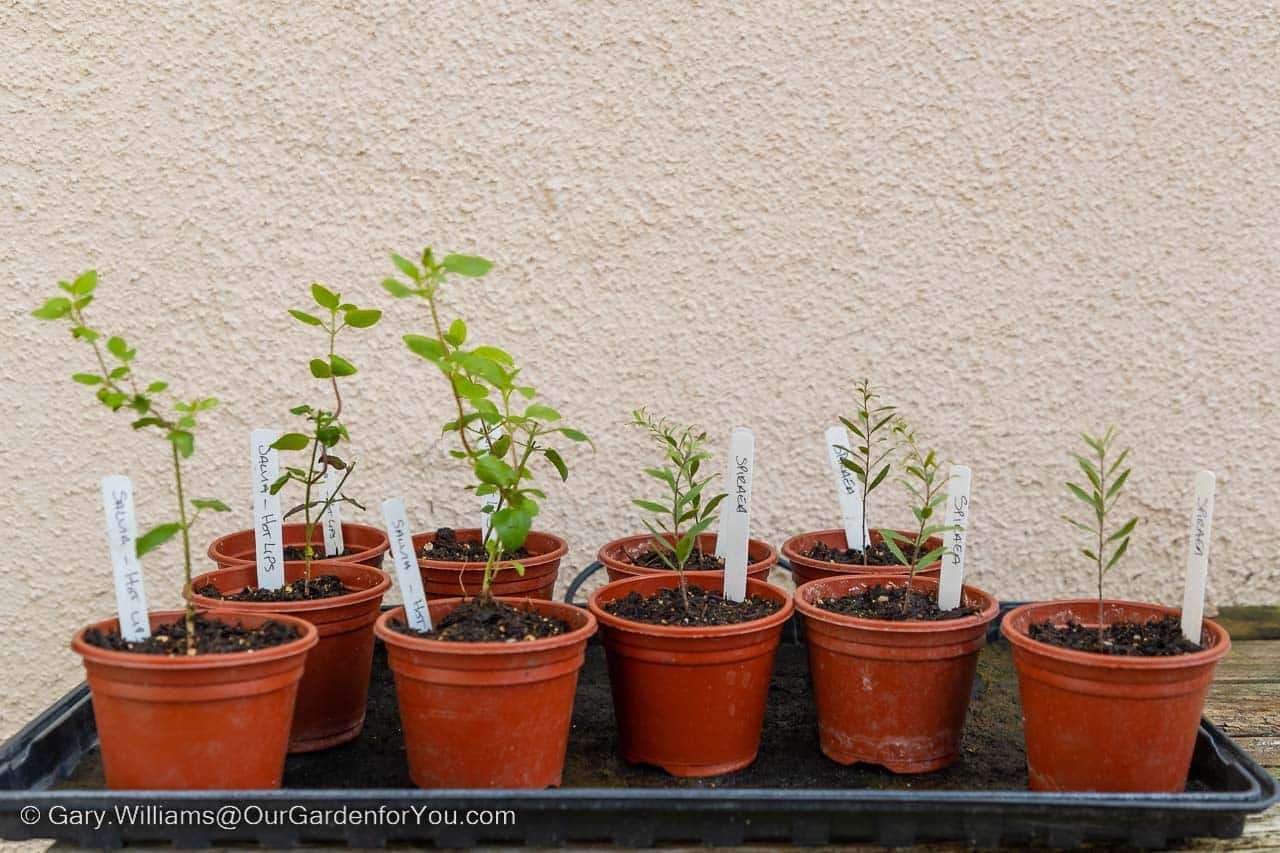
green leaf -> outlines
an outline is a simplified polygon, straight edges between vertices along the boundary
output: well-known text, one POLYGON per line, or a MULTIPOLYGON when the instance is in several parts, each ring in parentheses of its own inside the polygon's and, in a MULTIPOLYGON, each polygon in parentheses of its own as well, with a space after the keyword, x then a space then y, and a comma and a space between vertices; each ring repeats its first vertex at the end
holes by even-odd
POLYGON ((511 355, 499 348, 490 346, 478 346, 471 351, 473 355, 488 359, 507 367, 514 367, 514 361, 511 355))
POLYGON ((287 472, 281 475, 273 482, 269 488, 269 493, 272 495, 276 495, 287 483, 291 478, 291 474, 287 472))
POLYGON ((115 380, 123 378, 129 374, 130 368, 126 365, 121 365, 112 370, 109 374, 110 379, 115 380))
POLYGON ((136 430, 152 426, 163 426, 166 424, 160 418, 154 417, 146 417, 133 421, 131 424, 132 429, 136 430))
POLYGON ((171 430, 166 437, 177 449, 179 453, 183 458, 187 458, 191 456, 194 450, 194 436, 191 432, 184 430, 171 430))
POLYGON ((455 347, 461 346, 465 341, 467 334, 467 328, 465 322, 460 319, 455 319, 451 324, 448 330, 444 332, 443 337, 450 344, 455 347))
POLYGON ((840 462, 841 466, 855 473, 859 478, 863 478, 865 474, 864 468, 851 457, 841 457, 840 462))
POLYGON ((1092 561, 1097 561, 1098 559, 1097 555, 1091 550, 1082 548, 1081 553, 1087 558, 1092 561))
POLYGON ((192 499, 191 504, 198 509, 207 509, 218 512, 230 512, 231 508, 222 501, 215 499, 192 499))
POLYGON ((168 383, 156 381, 149 384, 146 389, 146 392, 152 394, 161 392, 169 388, 168 383))
MULTIPOLYGON (((884 544, 890 551, 898 562, 903 565, 910 565, 910 562, 905 555, 900 547, 899 542, 886 536, 883 539, 884 544)), ((901 541, 907 541, 903 537, 901 541)), ((881 531, 882 535, 886 532, 881 531)))
POLYGON ((274 442, 270 445, 274 449, 288 451, 296 451, 304 449, 310 445, 312 439, 308 435, 301 433, 294 432, 282 435, 274 442))
POLYGON ((154 527, 138 538, 135 543, 137 557, 141 557, 164 543, 181 531, 182 527, 177 523, 168 523, 154 527))
POLYGON ((311 292, 314 300, 318 305, 332 311, 338 308, 340 301, 339 296, 322 285, 318 283, 313 283, 311 287, 311 292))
POLYGON ((40 319, 53 320, 60 319, 66 315, 71 311, 72 305, 71 301, 64 297, 56 297, 48 299, 40 308, 33 310, 32 315, 40 319))
POLYGON ((558 431, 571 441, 580 442, 589 442, 589 438, 583 433, 575 429, 565 427, 561 427, 558 431))
POLYGON ((676 476, 670 470, 655 468, 645 468, 644 473, 666 484, 675 490, 677 485, 676 480, 676 476))
POLYGON ((889 473, 890 467, 886 464, 867 486, 867 491, 870 492, 880 485, 889 473))
POLYGON ((670 514, 670 507, 666 507, 661 504, 652 501, 637 499, 632 499, 633 504, 644 510, 661 515, 666 515, 670 514))
POLYGON ((1116 479, 1107 490, 1106 497, 1109 500, 1115 496, 1123 486, 1129 475, 1132 469, 1125 469, 1116 479))
POLYGON ((401 272, 416 282, 419 278, 419 272, 417 267, 410 261, 397 254, 392 253, 390 257, 393 262, 401 272))
POLYGON ((323 326, 323 321, 315 316, 299 310, 289 309, 288 313, 296 319, 308 325, 315 326, 323 326))
POLYGON ((517 479, 514 469, 504 461, 492 455, 487 454, 478 458, 474 465, 475 476, 482 482, 501 487, 508 487, 514 485, 517 479))
POLYGON ((1109 537, 1105 542, 1110 543, 1126 537, 1133 532, 1139 519, 1135 517, 1126 522, 1123 526, 1109 537))
POLYGON ((525 410, 524 417, 547 421, 554 421, 559 420, 561 416, 554 408, 540 404, 531 404, 525 410))
POLYGON ((406 298, 414 295, 414 291, 396 279, 392 278, 386 278, 381 283, 382 287, 394 298, 406 298))
POLYGON ((492 514, 492 525, 500 540, 504 550, 513 551, 524 545, 531 527, 533 516, 524 505, 517 507, 505 507, 492 514))
POLYGON ((348 325, 357 328, 367 328, 372 326, 378 322, 382 315, 382 311, 377 309, 362 309, 354 308, 347 311, 345 315, 345 320, 348 325))
POLYGON ((310 360, 310 371, 315 378, 324 379, 330 378, 333 374, 329 364, 323 360, 318 358, 314 358, 310 360))
POLYGON ((1093 496, 1086 492, 1080 487, 1073 483, 1067 482, 1065 485, 1073 494, 1092 507, 1097 508, 1097 504, 1093 496))
POLYGON ((291 414, 298 415, 310 414, 312 411, 312 407, 306 404, 303 404, 293 407, 289 410, 291 414))
POLYGON ((74 338, 83 339, 91 343, 95 341, 100 337, 99 333, 84 326, 77 326, 72 329, 72 334, 74 338))
POLYGON ((1084 472, 1095 490, 1101 491, 1101 480, 1098 472, 1091 462, 1078 454, 1072 454, 1073 457, 1084 472))
POLYGON ((80 297, 86 296, 94 291, 97 285, 97 274, 95 270, 88 270, 77 277, 71 286, 69 291, 73 296, 80 297))
POLYGON ((342 377, 354 375, 357 371, 355 367, 349 362, 340 356, 334 354, 330 356, 330 365, 333 376, 342 377))
POLYGON ((1096 529, 1075 520, 1063 514, 1061 518, 1082 531, 1094 536, 1098 535, 1096 529))
POLYGON ((444 357, 444 348, 437 339, 411 334, 402 336, 405 344, 411 351, 428 360, 435 362, 444 357))
POLYGON ((453 386, 459 395, 470 400, 474 400, 488 396, 488 389, 481 385, 472 381, 461 375, 455 375, 452 379, 453 386))
POLYGON ((1126 538, 1120 544, 1116 550, 1112 555, 1103 569, 1104 573, 1110 570, 1120 559, 1127 551, 1130 539, 1126 538))
POLYGON ((486 259, 475 256, 456 254, 450 254, 443 259, 442 266, 447 271, 468 277, 482 277, 492 268, 492 263, 486 259))
POLYGON ((102 377, 92 374, 78 373, 71 376, 72 380, 80 384, 87 385, 95 385, 100 384, 104 381, 102 377))
POLYGON ((136 354, 136 350, 129 350, 124 339, 118 336, 113 336, 108 339, 107 346, 108 351, 122 361, 130 361, 136 354))

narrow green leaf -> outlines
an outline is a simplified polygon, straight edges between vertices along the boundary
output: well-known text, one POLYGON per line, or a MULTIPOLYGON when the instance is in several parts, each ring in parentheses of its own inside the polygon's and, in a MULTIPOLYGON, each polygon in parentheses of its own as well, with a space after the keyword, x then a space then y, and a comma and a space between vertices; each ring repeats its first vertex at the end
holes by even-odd
POLYGON ((386 278, 381 282, 381 286, 393 297, 398 298, 406 298, 414 295, 414 291, 396 279, 392 278, 386 278))
POLYGON ((567 466, 558 452, 553 448, 546 448, 543 452, 545 457, 549 460, 556 469, 563 481, 567 481, 569 474, 567 466))
POLYGON ((155 527, 138 537, 135 543, 137 557, 141 557, 164 543, 181 531, 182 527, 177 523, 167 523, 155 527))
POLYGON ((397 254, 392 253, 390 257, 393 262, 401 272, 415 281, 419 281, 419 272, 417 267, 410 261, 397 254))
POLYGON ((80 384, 87 385, 95 385, 100 384, 104 381, 102 377, 92 374, 78 373, 71 376, 72 380, 80 384))
POLYGON ((1120 474, 1107 490, 1106 497, 1109 500, 1117 494, 1123 486, 1127 479, 1132 469, 1127 469, 1120 473, 1120 474))
POLYGON ((222 501, 215 499, 192 499, 191 504, 198 509, 207 509, 218 512, 230 512, 231 508, 222 501))
POLYGON ((1069 490, 1080 499, 1092 507, 1096 508, 1097 504, 1092 496, 1077 485, 1073 483, 1067 482, 1066 485, 1069 490))
POLYGON ((492 263, 481 257, 457 254, 449 254, 443 260, 442 265, 447 271, 468 277, 482 277, 492 268, 492 263))
POLYGON ((1130 539, 1125 538, 1120 544, 1110 558, 1104 568, 1104 572, 1109 571, 1120 559, 1127 551, 1130 539))
POLYGON ((575 429, 565 427, 561 427, 558 431, 571 441, 580 442, 588 442, 589 440, 585 434, 575 429))
POLYGON ((671 511, 670 507, 666 507, 661 504, 651 501, 639 499, 633 499, 633 504, 647 511, 662 515, 668 515, 671 511))
POLYGON ((296 319, 308 325, 315 326, 319 326, 323 325, 323 321, 315 316, 299 310, 289 309, 288 313, 296 319))
POLYGON ((156 381, 149 384, 146 389, 147 393, 159 393, 169 388, 168 383, 156 381))
POLYGON ((1133 532, 1139 519, 1135 517, 1126 522, 1122 527, 1105 540, 1110 543, 1126 537, 1133 532))

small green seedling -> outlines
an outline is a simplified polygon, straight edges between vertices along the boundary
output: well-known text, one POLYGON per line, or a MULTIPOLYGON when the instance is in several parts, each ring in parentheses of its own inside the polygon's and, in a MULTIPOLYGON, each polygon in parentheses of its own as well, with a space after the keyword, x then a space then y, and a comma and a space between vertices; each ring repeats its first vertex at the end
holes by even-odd
MULTIPOLYGON (((476 256, 449 254, 438 260, 429 246, 422 251, 418 264, 393 253, 391 260, 410 283, 388 277, 381 284, 395 298, 419 297, 427 302, 431 323, 429 335, 408 334, 403 338, 408 349, 436 366, 448 382, 457 413, 442 429, 457 433, 461 448, 449 451, 453 457, 470 462, 475 482, 467 488, 478 496, 490 498, 483 510, 491 515, 483 542, 487 556, 479 598, 487 600, 503 551, 515 551, 523 546, 546 493, 528 484, 536 477, 532 466, 541 460, 551 467, 565 481, 570 472, 559 450, 548 442, 558 436, 573 442, 590 442, 585 433, 563 424, 559 412, 536 401, 536 388, 521 382, 521 372, 508 352, 493 346, 464 347, 469 333, 465 321, 455 318, 446 329, 440 318, 438 297, 449 276, 482 277, 491 269, 491 262, 476 256)), ((522 576, 525 567, 516 561, 513 568, 522 576)))
POLYGON ((652 547, 665 566, 678 573, 680 594, 685 611, 689 607, 685 568, 696 547, 701 554, 698 538, 715 519, 713 513, 727 494, 720 493, 704 498, 704 490, 714 475, 698 478, 702 465, 711 456, 705 449, 707 433, 690 426, 680 427, 663 418, 656 419, 643 408, 633 411, 631 425, 645 430, 663 451, 664 465, 645 469, 645 473, 665 485, 668 492, 660 501, 633 499, 635 505, 655 515, 654 521, 644 518, 643 522, 652 535, 652 547))
POLYGON ((168 408, 161 406, 158 397, 169 389, 168 383, 160 381, 144 383, 135 370, 136 351, 121 336, 106 336, 89 326, 84 310, 93 302, 97 281, 96 271, 89 269, 70 282, 59 281, 58 286, 65 294, 49 299, 32 314, 43 321, 68 321, 73 339, 84 341, 92 350, 97 364, 93 372, 73 374, 74 382, 96 389, 97 400, 112 411, 126 411, 134 417, 131 425, 134 430, 147 430, 169 443, 177 496, 178 521, 157 525, 136 539, 136 551, 139 557, 181 533, 184 559, 184 597, 187 655, 196 655, 195 612, 192 602, 192 561, 190 533, 202 511, 229 512, 230 508, 218 499, 204 498, 191 500, 189 516, 182 475, 182 461, 194 453, 197 414, 216 407, 218 401, 210 396, 174 400, 168 408))
POLYGON ((1139 520, 1135 517, 1129 519, 1113 532, 1108 533, 1108 518, 1132 469, 1122 467, 1131 450, 1126 448, 1109 460, 1118 432, 1114 426, 1109 426, 1099 438, 1083 432, 1080 437, 1092 452, 1093 460, 1075 452, 1071 455, 1085 475, 1087 486, 1066 482, 1068 490, 1091 509, 1096 527, 1064 515, 1064 520, 1091 537, 1091 547, 1080 549, 1081 554, 1094 564, 1097 582, 1099 639, 1104 635, 1104 577, 1119 561, 1127 551, 1131 535, 1139 520), (1115 547, 1108 555, 1108 547, 1115 547))
POLYGON ((897 446, 894 440, 895 407, 879 403, 879 395, 872 391, 868 379, 863 378, 854 388, 858 396, 856 413, 853 419, 839 417, 841 423, 856 436, 859 442, 855 448, 840 448, 849 454, 840 459, 841 465, 853 473, 861 486, 861 504, 863 523, 860 549, 863 555, 863 564, 868 565, 866 526, 868 497, 889 475, 891 467, 890 460, 897 446))
POLYGON ((934 450, 922 450, 912 429, 900 418, 895 421, 893 428, 903 455, 901 483, 913 499, 911 508, 918 527, 913 540, 893 530, 880 528, 879 533, 895 558, 908 567, 908 594, 903 597, 903 611, 909 610, 911 591, 915 575, 940 559, 947 550, 946 544, 926 550, 927 539, 957 529, 954 525, 937 524, 935 519, 938 508, 946 499, 945 487, 949 478, 940 476, 940 463, 934 450), (909 559, 903 548, 910 544, 912 551, 909 559))
POLYGON ((280 436, 271 446, 277 450, 302 452, 309 460, 306 468, 288 467, 270 487, 270 494, 277 494, 290 481, 299 483, 303 489, 303 502, 285 513, 285 519, 301 511, 304 515, 304 550, 306 587, 311 579, 311 564, 314 557, 313 535, 318 521, 336 503, 349 503, 363 510, 363 505, 343 493, 343 488, 355 467, 355 462, 348 462, 336 455, 335 450, 342 441, 351 439, 340 418, 344 407, 337 379, 356 375, 357 369, 351 362, 335 352, 337 335, 348 327, 356 329, 372 327, 381 317, 381 310, 359 308, 318 283, 311 285, 312 298, 324 316, 320 317, 302 310, 290 309, 288 313, 304 325, 321 328, 327 335, 327 352, 323 358, 312 358, 309 365, 312 377, 330 383, 335 405, 331 411, 306 404, 295 406, 290 412, 305 419, 309 425, 306 432, 291 432, 280 436), (326 482, 330 468, 341 471, 341 476, 333 491, 320 501, 313 498, 314 490, 326 482))

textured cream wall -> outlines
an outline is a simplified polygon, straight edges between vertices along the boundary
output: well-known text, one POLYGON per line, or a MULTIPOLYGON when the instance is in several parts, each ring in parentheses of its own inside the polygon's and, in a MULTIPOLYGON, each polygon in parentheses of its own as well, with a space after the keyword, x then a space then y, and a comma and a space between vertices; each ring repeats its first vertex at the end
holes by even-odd
MULTIPOLYGON (((304 367, 317 341, 284 316, 314 278, 389 309, 385 323, 347 348, 365 372, 349 387, 350 425, 364 469, 355 492, 371 502, 402 494, 420 527, 475 518, 459 472, 436 438, 447 408, 440 380, 398 340, 424 323, 421 307, 383 298, 386 252, 434 245, 491 256, 495 273, 448 296, 479 338, 507 345, 554 404, 598 439, 598 455, 576 454, 571 483, 553 488, 539 525, 570 537, 570 570, 586 565, 600 542, 639 528, 631 506, 649 450, 621 422, 636 403, 698 420, 720 437, 739 422, 757 431, 756 533, 773 541, 835 521, 820 432, 850 406, 852 379, 868 373, 947 455, 974 467, 973 580, 1009 599, 1088 593, 1090 579, 1060 514, 1077 429, 1116 420, 1136 449, 1128 505, 1144 518, 1113 593, 1177 601, 1192 472, 1205 465, 1220 473, 1211 590, 1215 603, 1276 601, 1280 572, 1276 471, 1280 221, 1278 14, 1273 4, 866 4, 761 0, 747 4, 466 3, 413 5, 9 3, 0 8, 0 256, 6 321, 0 350, 9 428, 0 449, 9 582, 0 601, 1 737, 81 677, 66 643, 74 628, 113 609, 96 482, 109 471, 133 474, 145 523, 170 516, 164 449, 100 410, 67 378, 88 356, 26 314, 62 278, 93 264, 101 273, 97 323, 137 341, 146 373, 226 402, 206 423, 191 490, 233 501, 237 528, 249 517, 243 447, 250 427, 288 424, 287 406, 321 392, 304 367)), ((154 605, 176 602, 177 549, 145 560, 154 605)), ((903 519, 898 490, 884 490, 874 521, 903 519)), ((204 524, 201 544, 232 525, 204 524)))

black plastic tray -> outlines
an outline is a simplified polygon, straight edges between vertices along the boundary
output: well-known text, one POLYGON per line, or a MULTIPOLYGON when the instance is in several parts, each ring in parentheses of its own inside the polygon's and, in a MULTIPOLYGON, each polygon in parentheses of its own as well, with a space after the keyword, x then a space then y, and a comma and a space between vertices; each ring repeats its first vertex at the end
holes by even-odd
POLYGON ((1167 795, 1049 794, 1027 792, 1008 649, 992 626, 992 645, 983 658, 960 762, 946 771, 904 778, 870 766, 841 767, 820 756, 814 728, 804 649, 793 622, 778 655, 760 757, 748 770, 711 780, 674 780, 654 768, 630 767, 617 759, 602 647, 592 644, 580 681, 563 788, 542 791, 417 790, 408 782, 391 679, 379 644, 366 729, 356 742, 332 750, 289 759, 281 791, 223 792, 115 792, 103 790, 88 687, 76 687, 0 748, 0 839, 52 838, 94 848, 160 840, 191 848, 236 841, 275 846, 318 841, 363 846, 420 842, 450 847, 506 843, 610 842, 627 846, 688 842, 711 844, 873 842, 890 845, 950 841, 981 846, 1038 842, 1062 848, 1090 841, 1130 843, 1149 848, 1196 836, 1236 837, 1248 816, 1277 802, 1277 783, 1213 724, 1202 721, 1186 793, 1167 795), (273 816, 298 809, 391 812, 427 807, 436 815, 379 824, 281 823, 273 816), (186 825, 116 822, 115 808, 157 806, 167 821, 181 816, 186 825), (106 809, 110 814, 102 829, 53 824, 60 810, 106 809), (465 824, 472 810, 513 810, 515 821, 486 826, 465 824), (33 822, 24 821, 23 810, 35 808, 40 816, 33 822), (192 824, 200 810, 214 817, 192 824))

